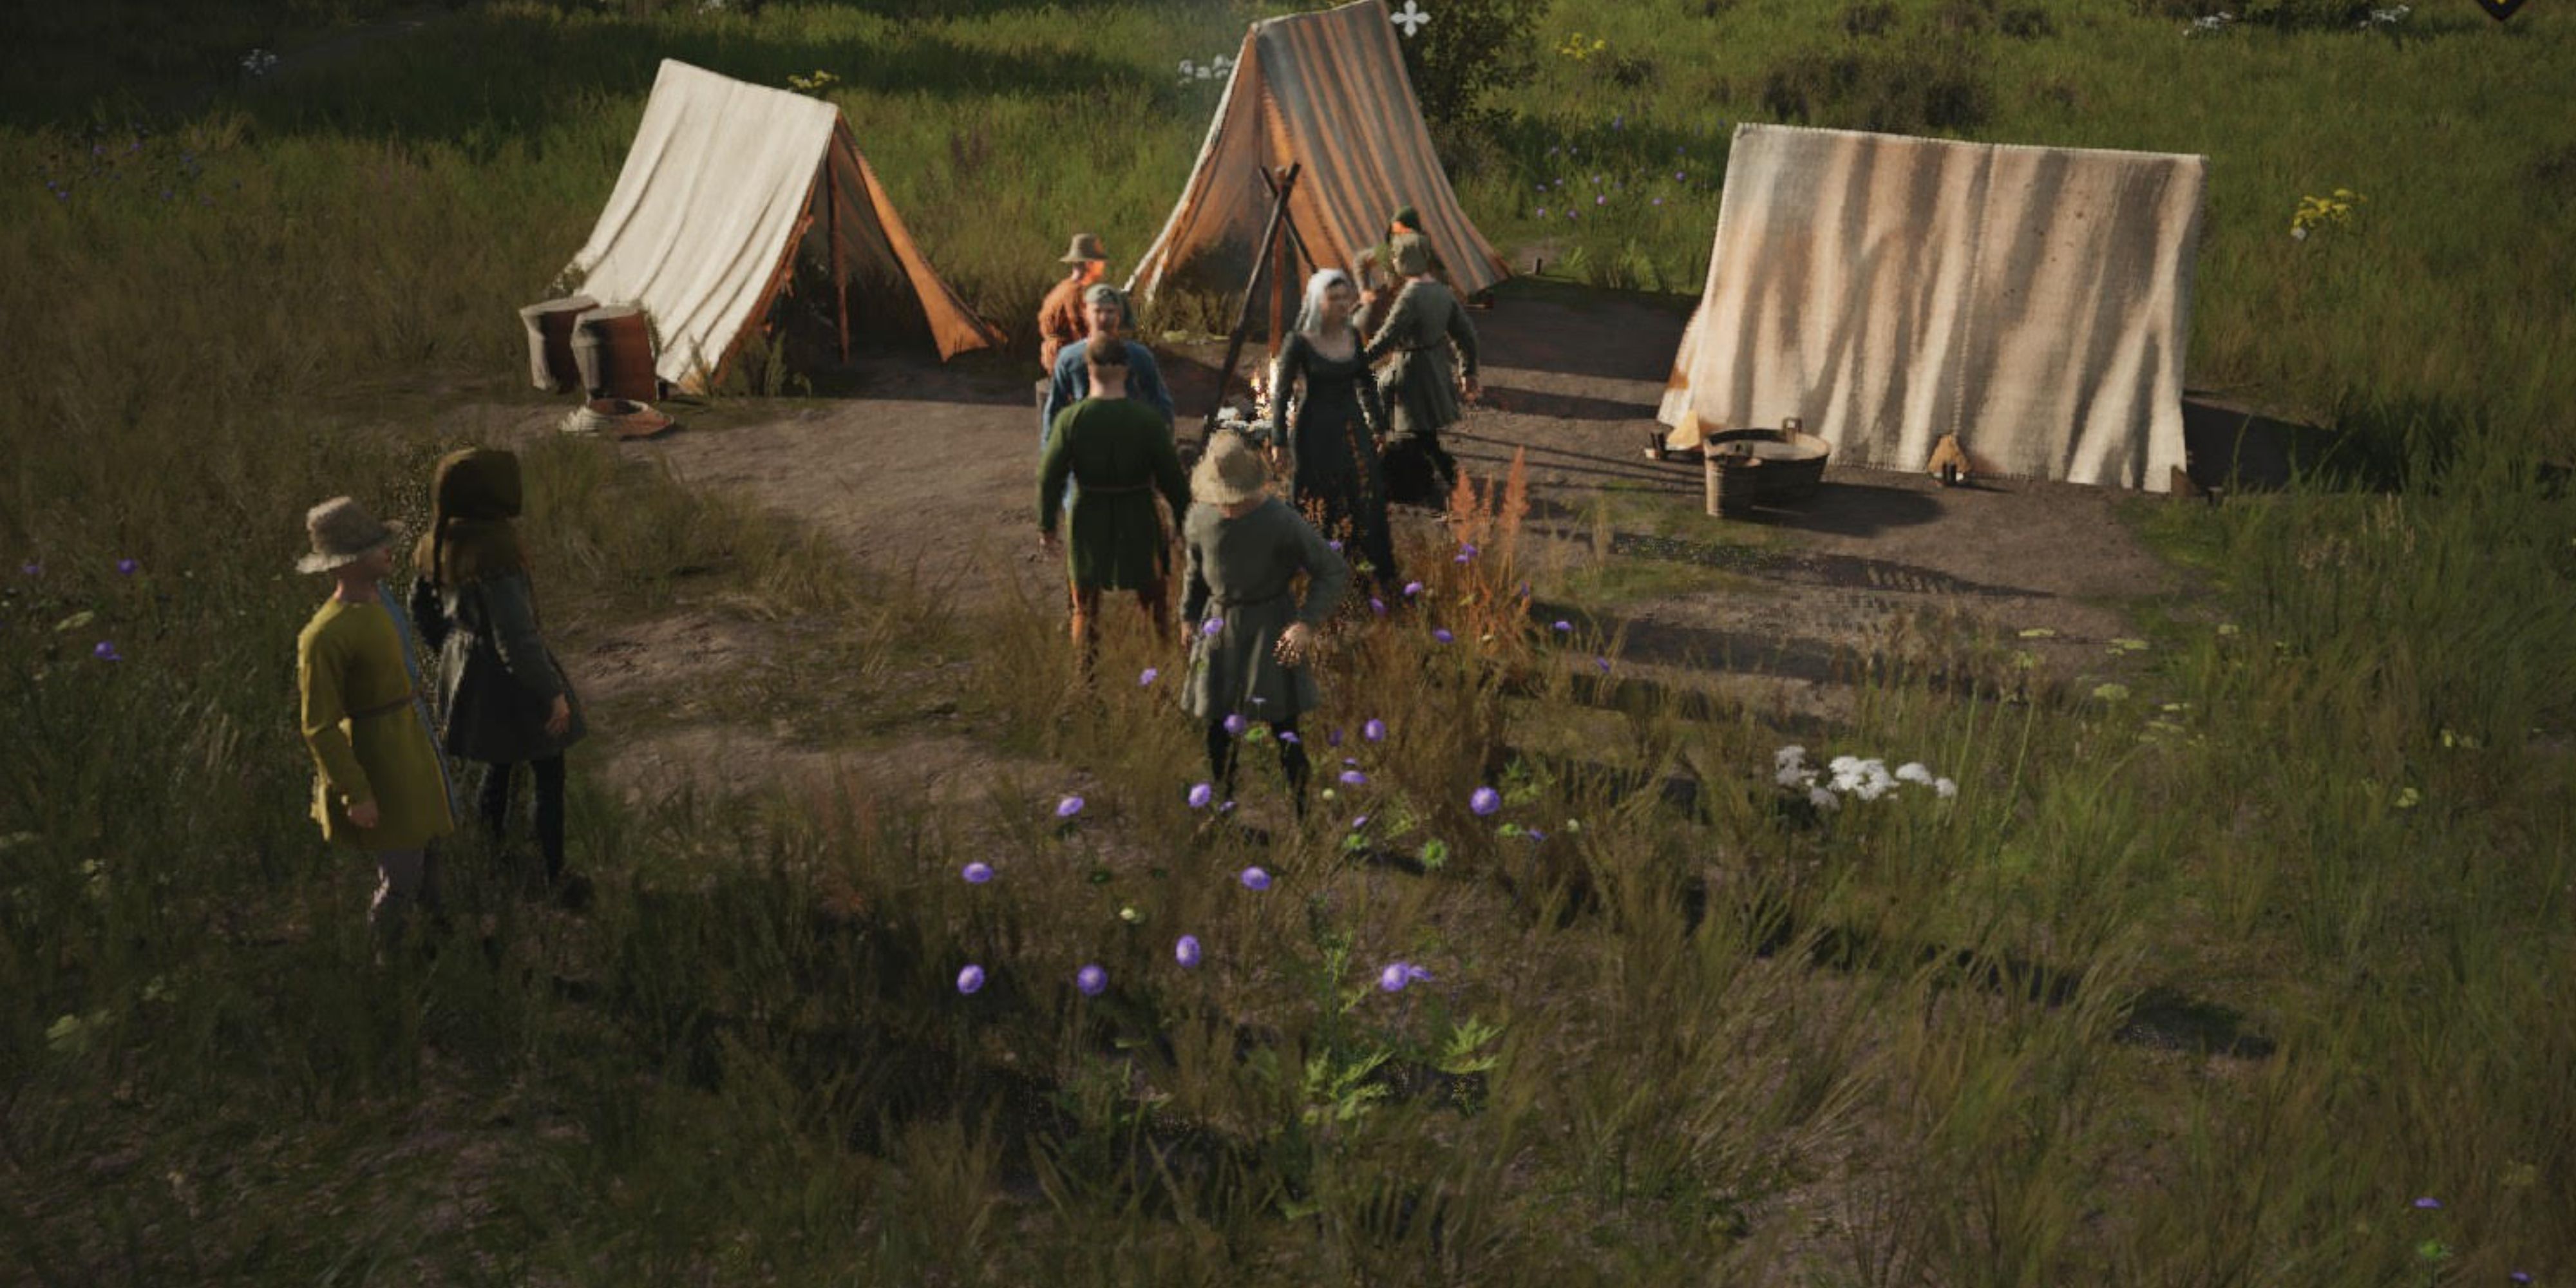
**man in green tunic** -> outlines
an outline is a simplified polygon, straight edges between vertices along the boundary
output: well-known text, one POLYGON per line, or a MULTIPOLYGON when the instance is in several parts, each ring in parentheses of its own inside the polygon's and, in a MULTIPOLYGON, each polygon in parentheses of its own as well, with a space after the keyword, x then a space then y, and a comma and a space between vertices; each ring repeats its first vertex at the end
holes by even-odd
POLYGON ((1188 483, 1163 414, 1127 396, 1129 346, 1097 333, 1084 354, 1090 396, 1060 411, 1051 427, 1039 479, 1039 522, 1042 547, 1052 555, 1068 480, 1080 484, 1072 502, 1068 567, 1072 604, 1071 629, 1085 673, 1095 650, 1100 596, 1106 590, 1133 590, 1160 638, 1170 643, 1174 626, 1169 609, 1169 537, 1155 499, 1158 490, 1177 517, 1188 507, 1188 483))
POLYGON ((327 839, 373 853, 380 879, 369 917, 381 936, 397 937, 414 905, 435 911, 438 904, 428 843, 453 831, 453 811, 443 763, 430 735, 407 622, 379 582, 393 570, 392 544, 401 534, 401 525, 378 522, 346 496, 315 505, 306 518, 312 549, 297 565, 300 572, 333 574, 336 589, 298 636, 300 727, 318 769, 312 811, 327 839))

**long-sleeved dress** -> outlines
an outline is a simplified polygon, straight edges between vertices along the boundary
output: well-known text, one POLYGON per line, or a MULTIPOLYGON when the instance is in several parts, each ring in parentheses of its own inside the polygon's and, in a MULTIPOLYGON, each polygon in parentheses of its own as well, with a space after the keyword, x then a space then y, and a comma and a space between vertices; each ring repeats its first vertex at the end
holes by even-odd
POLYGON ((1190 630, 1191 669, 1182 704, 1190 714, 1211 722, 1235 713, 1259 721, 1294 721, 1321 699, 1309 666, 1283 667, 1274 654, 1279 637, 1296 620, 1318 629, 1330 617, 1349 583, 1349 565, 1301 515, 1274 495, 1239 518, 1228 519, 1216 505, 1194 503, 1183 524, 1186 559, 1182 620, 1190 630), (1301 604, 1292 592, 1293 577, 1302 570, 1311 578, 1301 604), (1210 618, 1221 624, 1212 637, 1201 626, 1210 618))
POLYGON ((440 655, 440 709, 443 713, 443 746, 451 754, 488 765, 544 760, 560 754, 587 733, 582 704, 542 640, 530 580, 524 572, 512 571, 475 578, 459 586, 441 588, 426 579, 416 583, 412 602, 425 639, 440 655), (567 698, 572 721, 560 738, 544 731, 552 702, 559 695, 567 698))
POLYGON ((1391 501, 1437 505, 1456 476, 1455 462, 1437 440, 1439 432, 1463 418, 1454 383, 1460 372, 1472 378, 1478 369, 1477 336, 1455 294, 1437 282, 1411 281, 1403 289, 1384 324, 1363 353, 1370 364, 1392 353, 1395 357, 1379 375, 1379 388, 1387 408, 1385 467, 1391 501), (1459 365, 1453 369, 1448 349, 1454 345, 1459 365))
POLYGON ((323 605, 298 636, 299 728, 318 768, 312 810, 327 840, 379 852, 415 849, 454 830, 454 816, 444 769, 426 723, 405 636, 391 601, 353 603, 334 597, 323 605), (348 818, 347 807, 368 800, 379 807, 377 826, 361 830, 348 818))
POLYGON ((1103 590, 1144 589, 1162 582, 1168 573, 1166 533, 1154 503, 1158 491, 1178 515, 1188 509, 1188 484, 1169 427, 1154 408, 1132 399, 1091 398, 1079 401, 1058 414, 1038 478, 1040 532, 1055 532, 1068 481, 1079 485, 1070 511, 1069 576, 1074 587, 1103 590))
POLYGON ((1284 406, 1292 390, 1298 393, 1285 435, 1295 466, 1291 501, 1303 511, 1321 510, 1319 526, 1330 538, 1347 537, 1347 548, 1368 562, 1371 579, 1383 583, 1397 576, 1377 437, 1385 419, 1369 364, 1355 346, 1350 356, 1337 359, 1323 354, 1307 333, 1292 333, 1279 354, 1272 384, 1274 407, 1284 406))

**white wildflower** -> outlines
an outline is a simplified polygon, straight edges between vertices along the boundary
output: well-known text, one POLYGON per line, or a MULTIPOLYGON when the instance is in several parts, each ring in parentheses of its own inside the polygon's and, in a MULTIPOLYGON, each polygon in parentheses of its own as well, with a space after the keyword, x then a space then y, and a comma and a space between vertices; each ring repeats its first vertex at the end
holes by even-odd
POLYGON ((1815 777, 1813 771, 1794 765, 1785 765, 1777 770, 1775 777, 1779 785, 1785 788, 1797 788, 1811 786, 1815 777))
POLYGON ((1957 794, 1957 787, 1953 780, 1947 777, 1940 777, 1932 784, 1937 795, 1942 799, 1953 799, 1957 794))
POLYGON ((1802 745, 1793 745, 1780 747, 1775 752, 1775 765, 1785 769, 1794 766, 1803 766, 1806 750, 1802 745))
POLYGON ((1818 810, 1830 812, 1839 809, 1841 802, 1839 797, 1832 791, 1820 787, 1809 790, 1808 801, 1818 810))
POLYGON ((1898 780, 1925 785, 1931 785, 1935 778, 1922 762, 1909 762, 1896 769, 1894 776, 1898 780))

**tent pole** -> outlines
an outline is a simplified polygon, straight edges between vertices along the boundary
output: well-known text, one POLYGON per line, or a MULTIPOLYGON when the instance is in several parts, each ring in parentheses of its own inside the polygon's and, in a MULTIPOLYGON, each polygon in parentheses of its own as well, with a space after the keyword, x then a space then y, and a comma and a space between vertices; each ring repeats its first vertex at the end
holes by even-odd
MULTIPOLYGON (((1287 239, 1294 250, 1298 261, 1302 263, 1308 272, 1319 270, 1323 267, 1304 244, 1292 213, 1284 216, 1287 239)), ((1276 199, 1279 194, 1278 184, 1265 168, 1261 173, 1264 184, 1276 199)))
POLYGON ((1300 162, 1291 164, 1278 182, 1277 196, 1253 263, 1252 278, 1247 284, 1238 318, 1230 336, 1224 361, 1218 371, 1218 383, 1213 401, 1203 423, 1202 444, 1211 437, 1250 323, 1261 278, 1267 268, 1285 216, 1289 195, 1302 167, 1300 162))
MULTIPOLYGON (((850 362, 850 339, 846 273, 838 224, 838 181, 832 164, 839 159, 836 150, 834 156, 827 159, 824 176, 826 228, 829 250, 830 269, 836 287, 836 313, 840 361, 844 366, 850 362)), ((836 144, 840 141, 836 130, 836 144)))

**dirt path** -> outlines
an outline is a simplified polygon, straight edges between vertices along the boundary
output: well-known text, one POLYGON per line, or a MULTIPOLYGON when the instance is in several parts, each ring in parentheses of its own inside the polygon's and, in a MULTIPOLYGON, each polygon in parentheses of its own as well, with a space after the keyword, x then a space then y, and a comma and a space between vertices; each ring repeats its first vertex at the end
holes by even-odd
MULTIPOLYGON (((1621 588, 1593 613, 1600 626, 1625 630, 1625 656, 1670 671, 1721 662, 1728 674, 1698 678, 1784 714, 1833 719, 1845 711, 1850 657, 1956 646, 1978 635, 2038 652, 2066 675, 2099 665, 2109 641, 2131 632, 2123 604, 2178 589, 2177 577, 2140 546, 2114 512, 2122 497, 2100 489, 2009 481, 1948 490, 1921 476, 1834 468, 1814 503, 1741 522, 1705 518, 1696 464, 1653 462, 1642 451, 1689 301, 1523 280, 1504 287, 1498 308, 1474 315, 1485 346, 1485 401, 1451 443, 1470 469, 1501 473, 1516 450, 1528 451, 1541 556, 1563 572, 1616 565, 1621 588)), ((719 410, 627 452, 657 454, 693 485, 735 490, 820 528, 870 567, 914 570, 970 606, 989 606, 1015 589, 1047 604, 1060 595, 1060 575, 1031 540, 1034 374, 1010 358, 971 356, 942 368, 906 356, 865 359, 855 368, 856 397, 719 410)), ((1157 346, 1189 437, 1213 394, 1217 346, 1157 346)))

